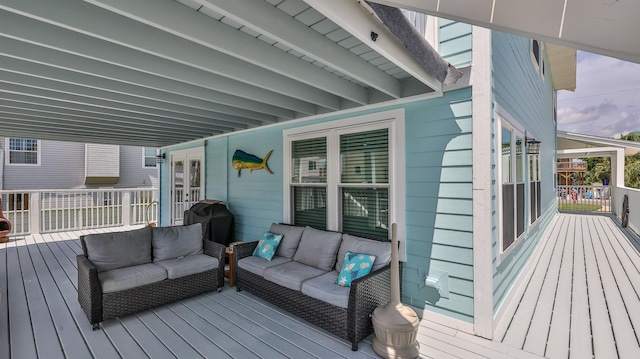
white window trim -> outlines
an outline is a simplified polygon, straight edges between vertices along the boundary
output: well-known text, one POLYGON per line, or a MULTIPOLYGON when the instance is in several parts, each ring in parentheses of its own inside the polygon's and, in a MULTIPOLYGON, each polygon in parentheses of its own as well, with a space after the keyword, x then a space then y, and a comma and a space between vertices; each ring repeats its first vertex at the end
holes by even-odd
POLYGON ((15 138, 26 139, 21 137, 13 137, 9 138, 5 138, 5 166, 23 166, 34 167, 41 166, 41 140, 37 140, 37 163, 35 164, 13 163, 10 163, 10 155, 11 151, 10 146, 10 139, 15 138))
MULTIPOLYGON (((292 219, 291 176, 291 142, 331 134, 329 133, 340 134, 366 131, 384 128, 389 128, 389 157, 391 165, 389 169, 389 222, 397 224, 397 236, 400 243, 400 260, 406 259, 405 250, 406 222, 405 217, 406 200, 405 151, 404 145, 405 127, 405 117, 404 108, 382 112, 289 129, 283 131, 283 221, 290 224, 292 219)), ((341 174, 327 170, 327 208, 339 208, 338 187, 341 174)), ((333 143, 339 136, 327 136, 327 157, 339 156, 339 144, 333 143)), ((338 231, 340 226, 339 213, 332 211, 328 214, 327 223, 327 229, 338 231)), ((388 234, 391 235, 391 227, 388 234)))
POLYGON ((153 167, 144 165, 146 164, 146 159, 147 157, 145 151, 146 148, 152 148, 150 147, 142 147, 142 168, 145 169, 158 168, 158 165, 155 157, 159 154, 159 152, 157 148, 154 157, 154 165, 153 167))
MULTIPOLYGON (((519 237, 515 238, 513 243, 505 250, 503 250, 503 222, 502 167, 502 160, 500 156, 497 161, 498 179, 497 183, 498 187, 497 191, 498 221, 498 265, 516 248, 523 242, 522 240, 526 235, 529 222, 525 221, 525 229, 519 237)), ((525 128, 501 108, 498 108, 497 115, 498 113, 498 124, 496 140, 496 149, 500 151, 502 144, 502 131, 503 127, 509 128, 512 132, 512 139, 519 134, 520 134, 524 140, 525 128)), ((522 161, 525 168, 524 178, 525 180, 525 192, 527 186, 528 180, 526 168, 528 165, 528 161, 522 161)), ((515 166, 512 166, 512 179, 515 183, 516 179, 515 166)), ((513 225, 517 227, 516 221, 513 225)), ((525 194, 525 199, 528 197, 525 194)))

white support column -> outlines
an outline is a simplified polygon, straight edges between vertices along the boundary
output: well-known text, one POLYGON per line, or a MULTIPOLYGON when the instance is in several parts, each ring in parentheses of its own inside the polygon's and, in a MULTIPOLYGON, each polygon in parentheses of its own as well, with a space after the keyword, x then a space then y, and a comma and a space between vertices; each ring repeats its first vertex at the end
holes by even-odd
POLYGON ((473 141, 472 145, 473 157, 473 229, 474 315, 474 331, 476 335, 489 339, 493 337, 493 308, 492 219, 492 169, 491 165, 492 151, 492 93, 491 30, 473 26, 473 53, 471 74, 473 117, 473 141))
POLYGON ((40 220, 41 218, 40 214, 41 210, 40 196, 40 192, 29 192, 29 230, 30 234, 39 234, 41 229, 41 224, 40 220))
MULTIPOLYGON (((611 210, 615 213, 615 209, 619 209, 618 203, 622 204, 622 197, 615 193, 615 189, 622 188, 624 187, 624 166, 625 162, 624 149, 616 149, 614 154, 612 154, 611 159, 611 168, 612 176, 610 185, 612 189, 611 197, 611 210), (618 198, 620 198, 620 202, 615 201, 618 198)), ((620 212, 620 216, 622 215, 620 212)))
POLYGON ((126 226, 130 226, 131 224, 131 192, 129 191, 124 191, 122 197, 122 213, 123 225, 126 226))

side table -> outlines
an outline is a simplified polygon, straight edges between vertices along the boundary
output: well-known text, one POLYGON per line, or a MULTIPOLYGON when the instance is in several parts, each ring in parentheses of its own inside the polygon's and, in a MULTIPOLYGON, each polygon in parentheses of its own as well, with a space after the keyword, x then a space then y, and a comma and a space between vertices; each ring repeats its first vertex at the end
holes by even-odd
POLYGON ((225 250, 226 256, 229 260, 229 269, 225 269, 225 277, 229 279, 229 284, 232 288, 235 284, 235 270, 234 255, 233 246, 236 244, 245 243, 243 242, 233 242, 229 244, 229 245, 225 250))

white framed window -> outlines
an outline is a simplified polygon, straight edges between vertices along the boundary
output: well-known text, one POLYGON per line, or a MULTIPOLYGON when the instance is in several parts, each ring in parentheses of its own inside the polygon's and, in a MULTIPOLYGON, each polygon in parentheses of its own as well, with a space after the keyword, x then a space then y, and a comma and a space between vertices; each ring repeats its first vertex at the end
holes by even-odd
POLYGON ((530 188, 529 193, 530 209, 529 214, 530 224, 534 224, 541 215, 541 177, 540 154, 528 154, 529 160, 529 184, 530 188))
POLYGON ((525 231, 525 197, 525 163, 526 149, 525 138, 523 132, 505 121, 501 121, 500 133, 501 165, 499 169, 500 173, 501 183, 500 193, 501 219, 502 224, 501 228, 500 249, 501 253, 505 252, 522 237, 525 231))
POLYGON ((5 164, 11 165, 39 166, 41 162, 41 144, 40 140, 33 139, 13 138, 5 138, 5 148, 7 149, 5 159, 5 164))
POLYGON ((156 148, 148 147, 143 147, 142 151, 143 159, 143 168, 156 168, 157 166, 157 162, 156 158, 157 154, 157 150, 156 148))
POLYGON ((333 230, 366 237, 389 238, 391 223, 398 223, 398 238, 404 238, 405 187, 404 132, 404 110, 393 110, 385 112, 291 129, 284 131, 284 222, 300 225, 307 225, 321 229, 333 230))
POLYGON ((537 72, 539 72, 544 81, 546 69, 546 63, 544 60, 544 44, 537 40, 531 38, 530 44, 530 48, 531 58, 535 68, 537 72))

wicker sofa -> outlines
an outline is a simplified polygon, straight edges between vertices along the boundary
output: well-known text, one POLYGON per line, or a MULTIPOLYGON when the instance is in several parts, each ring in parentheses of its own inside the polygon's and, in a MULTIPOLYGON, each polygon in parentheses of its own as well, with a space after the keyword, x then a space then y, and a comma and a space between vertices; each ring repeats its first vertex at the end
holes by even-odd
POLYGON ((350 342, 354 351, 358 350, 358 343, 373 332, 370 315, 377 306, 387 303, 390 297, 390 266, 391 242, 361 238, 336 232, 323 231, 308 227, 300 227, 273 223, 269 231, 284 236, 278 246, 277 251, 271 261, 252 255, 259 242, 251 242, 234 245, 234 262, 236 273, 236 290, 245 290, 302 318, 350 342), (336 284, 347 251, 354 253, 368 253, 376 256, 371 273, 352 281, 350 288, 336 284))
POLYGON ((125 315, 191 296, 221 288, 224 284, 224 260, 225 246, 202 238, 202 228, 200 223, 187 226, 165 227, 148 227, 131 231, 85 235, 80 238, 84 254, 77 256, 78 278, 78 300, 94 330, 98 329, 100 321, 125 315))

